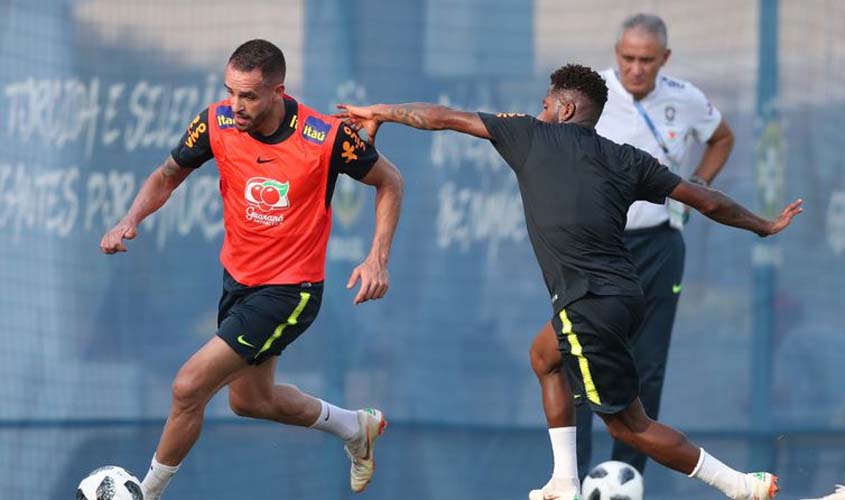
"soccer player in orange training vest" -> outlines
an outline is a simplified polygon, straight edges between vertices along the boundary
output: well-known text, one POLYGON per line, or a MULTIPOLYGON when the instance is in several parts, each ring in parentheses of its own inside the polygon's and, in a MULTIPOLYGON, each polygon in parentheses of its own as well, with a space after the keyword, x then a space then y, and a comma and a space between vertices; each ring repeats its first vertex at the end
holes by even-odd
POLYGON ((157 500, 199 436, 205 407, 214 394, 228 384, 230 406, 237 415, 324 430, 342 439, 351 461, 351 489, 362 492, 374 474, 373 445, 387 424, 381 411, 373 409, 348 411, 309 395, 291 385, 273 383, 277 360, 283 349, 305 331, 317 316, 321 301, 331 217, 331 199, 337 176, 343 173, 375 188, 375 232, 369 256, 352 271, 346 288, 361 284, 354 303, 383 298, 389 287, 387 264, 401 205, 403 181, 396 167, 337 118, 320 114, 285 94, 285 60, 281 50, 265 40, 251 40, 236 48, 225 69, 225 85, 230 97, 207 107, 192 122, 169 158, 145 180, 127 215, 102 237, 101 248, 107 255, 128 250, 122 240, 136 237, 138 224, 163 205, 190 173, 214 157, 219 169, 225 233, 220 259, 224 269, 217 334, 182 366, 173 382, 171 411, 148 472, 142 483, 146 500, 157 500))
POLYGON ((524 206, 528 232, 553 304, 553 331, 545 328, 536 338, 530 350, 532 365, 539 380, 553 449, 554 467, 551 480, 541 489, 530 491, 530 500, 580 500, 580 487, 577 472, 573 396, 585 398, 606 424, 613 437, 632 446, 663 465, 704 481, 736 500, 769 500, 777 493, 776 477, 768 473, 743 474, 729 467, 691 443, 682 433, 648 418, 638 398, 638 380, 630 345, 630 337, 637 329, 643 314, 643 295, 623 235, 628 207, 637 199, 661 203, 667 196, 694 208, 717 222, 768 236, 782 231, 801 210, 801 199, 789 205, 775 222, 760 218, 720 192, 681 179, 647 153, 628 145, 619 145, 596 134, 595 127, 607 99, 607 87, 599 74, 585 66, 567 65, 554 72, 538 118, 512 113, 491 114, 457 111, 447 107, 422 103, 360 107, 341 104, 341 116, 366 130, 372 143, 382 122, 394 122, 425 130, 453 130, 489 140, 516 174, 524 206), (564 367, 570 378, 560 376, 564 367))

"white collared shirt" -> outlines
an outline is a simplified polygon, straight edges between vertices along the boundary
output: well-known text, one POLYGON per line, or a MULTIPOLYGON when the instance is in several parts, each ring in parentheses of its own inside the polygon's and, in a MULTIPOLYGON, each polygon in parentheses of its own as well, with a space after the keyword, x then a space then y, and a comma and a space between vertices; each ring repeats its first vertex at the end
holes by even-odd
MULTIPOLYGON (((596 128, 599 134, 620 144, 627 143, 648 152, 676 173, 687 178, 693 166, 689 160, 690 147, 693 141, 707 142, 722 120, 721 112, 712 105, 701 91, 689 82, 665 75, 658 74, 655 89, 639 102, 652 121, 657 131, 661 136, 669 154, 665 153, 644 119, 635 106, 633 97, 623 86, 613 68, 600 72, 608 87, 608 100, 596 128)), ((638 200, 629 208, 626 229, 636 229, 656 226, 670 219, 670 209, 677 215, 677 209, 638 200)), ((673 217, 672 224, 678 228, 680 217, 673 217)))

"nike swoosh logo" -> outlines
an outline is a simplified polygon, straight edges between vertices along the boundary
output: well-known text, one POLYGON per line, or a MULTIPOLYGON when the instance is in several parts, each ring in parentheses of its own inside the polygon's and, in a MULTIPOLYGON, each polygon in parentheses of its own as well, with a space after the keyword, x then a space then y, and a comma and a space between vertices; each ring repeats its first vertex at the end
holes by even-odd
POLYGON ((680 293, 682 289, 682 285, 680 284, 676 284, 672 286, 672 291, 674 294, 678 294, 680 293))
POLYGON ((274 158, 264 159, 259 156, 256 161, 260 164, 268 163, 274 161, 274 158))
POLYGON ((324 421, 328 421, 330 416, 330 406, 328 406, 327 409, 327 414, 325 418, 324 417, 324 421))
POLYGON ((245 341, 244 335, 240 335, 237 339, 237 342, 243 345, 247 346, 251 348, 255 348, 255 346, 250 343, 246 340, 245 341))

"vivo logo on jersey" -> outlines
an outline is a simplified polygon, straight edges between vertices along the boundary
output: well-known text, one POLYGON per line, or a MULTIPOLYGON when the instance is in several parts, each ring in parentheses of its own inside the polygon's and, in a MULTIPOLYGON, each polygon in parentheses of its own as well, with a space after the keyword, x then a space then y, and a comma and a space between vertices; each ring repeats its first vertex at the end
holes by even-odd
POLYGON ((187 129, 185 145, 189 148, 193 148, 201 136, 207 132, 207 128, 206 123, 200 121, 200 116, 198 115, 191 123, 187 129))
POLYGON ((306 119, 302 132, 302 135, 304 139, 317 144, 322 144, 326 139, 331 127, 331 125, 315 117, 311 116, 306 119))
POLYGON ((224 129, 231 128, 235 126, 235 122, 233 112, 231 106, 219 106, 216 111, 216 116, 217 124, 220 129, 224 129))
POLYGON ((290 204, 288 196, 290 185, 289 181, 282 182, 274 179, 259 177, 253 177, 247 181, 244 195, 248 205, 246 209, 246 219, 263 225, 274 226, 282 223, 284 219, 283 215, 274 213, 289 208, 290 204))

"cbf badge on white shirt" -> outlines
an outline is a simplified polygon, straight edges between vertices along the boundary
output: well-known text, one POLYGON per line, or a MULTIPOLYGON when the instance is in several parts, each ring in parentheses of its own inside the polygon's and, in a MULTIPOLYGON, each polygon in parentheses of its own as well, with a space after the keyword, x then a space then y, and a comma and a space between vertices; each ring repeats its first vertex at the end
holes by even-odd
MULTIPOLYGON (((691 166, 688 153, 693 142, 707 142, 722 120, 721 113, 711 104, 700 90, 688 82, 664 75, 658 75, 655 89, 641 100, 635 101, 633 97, 622 85, 614 69, 608 69, 600 72, 608 87, 608 100, 596 128, 599 134, 620 144, 630 144, 649 153, 681 177, 689 177, 691 166)), ((638 200, 629 208, 626 229, 636 229, 656 226, 668 220, 672 226, 680 229, 683 225, 683 205, 673 200, 667 200, 666 204, 660 205, 638 200)))

